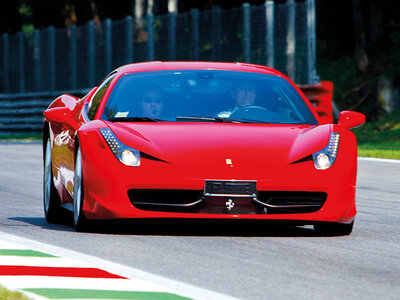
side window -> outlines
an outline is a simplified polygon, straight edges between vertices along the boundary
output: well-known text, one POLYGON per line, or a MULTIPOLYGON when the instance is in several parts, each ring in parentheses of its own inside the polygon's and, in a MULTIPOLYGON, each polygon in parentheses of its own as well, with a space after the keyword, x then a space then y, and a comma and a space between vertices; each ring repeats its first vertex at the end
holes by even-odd
POLYGON ((88 110, 87 114, 90 120, 93 120, 102 99, 109 85, 116 74, 112 74, 114 75, 111 75, 103 81, 96 92, 93 96, 89 104, 88 110))

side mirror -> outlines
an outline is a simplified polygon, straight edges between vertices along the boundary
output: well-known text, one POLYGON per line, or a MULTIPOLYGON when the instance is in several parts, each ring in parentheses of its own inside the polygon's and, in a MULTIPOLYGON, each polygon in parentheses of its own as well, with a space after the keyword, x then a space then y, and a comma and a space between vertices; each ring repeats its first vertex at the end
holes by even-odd
POLYGON ((366 119, 365 115, 364 114, 352 111, 341 111, 339 115, 338 121, 338 125, 340 125, 350 129, 358 127, 364 124, 366 119))
POLYGON ((78 123, 75 119, 71 110, 67 107, 55 107, 57 108, 53 108, 47 109, 44 113, 44 119, 51 123, 61 123, 74 130, 75 130, 80 127, 78 123))

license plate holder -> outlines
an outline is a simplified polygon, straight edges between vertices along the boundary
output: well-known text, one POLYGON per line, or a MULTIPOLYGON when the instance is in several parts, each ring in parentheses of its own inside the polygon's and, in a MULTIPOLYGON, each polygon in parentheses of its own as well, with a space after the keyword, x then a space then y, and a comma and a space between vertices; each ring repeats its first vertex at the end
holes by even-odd
POLYGON ((227 180, 206 180, 204 188, 204 196, 214 196, 227 197, 231 196, 240 197, 256 197, 257 188, 256 187, 256 181, 249 181, 227 180))

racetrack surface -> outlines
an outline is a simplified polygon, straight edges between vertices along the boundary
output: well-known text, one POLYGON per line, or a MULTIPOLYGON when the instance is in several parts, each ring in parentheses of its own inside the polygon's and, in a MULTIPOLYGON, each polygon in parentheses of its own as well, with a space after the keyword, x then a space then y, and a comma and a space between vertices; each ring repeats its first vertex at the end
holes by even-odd
POLYGON ((400 164, 386 162, 359 160, 357 199, 358 214, 353 232, 349 237, 316 237, 310 228, 283 227, 269 224, 239 224, 225 223, 208 225, 199 223, 161 224, 106 224, 96 233, 78 233, 68 224, 47 224, 43 216, 42 199, 42 153, 40 144, 15 144, 0 143, 0 150, 0 231, 90 255, 203 288, 243 299, 347 299, 351 298, 370 299, 400 299, 400 164))

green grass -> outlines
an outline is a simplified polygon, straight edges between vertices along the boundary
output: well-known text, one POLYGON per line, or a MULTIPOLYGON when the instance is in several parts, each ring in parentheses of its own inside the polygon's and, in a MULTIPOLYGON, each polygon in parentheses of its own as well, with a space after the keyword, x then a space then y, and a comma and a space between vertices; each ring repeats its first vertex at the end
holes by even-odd
POLYGON ((354 130, 358 141, 358 155, 363 156, 394 159, 400 159, 400 110, 386 115, 376 122, 367 122, 361 127, 354 130))
POLYGON ((1 286, 0 287, 0 299, 5 300, 27 300, 31 299, 27 297, 26 296, 19 292, 7 290, 7 289, 1 286))
POLYGON ((0 140, 6 141, 10 141, 31 140, 36 140, 34 141, 41 140, 42 138, 42 133, 40 132, 26 132, 6 133, 1 133, 0 131, 0 140))

